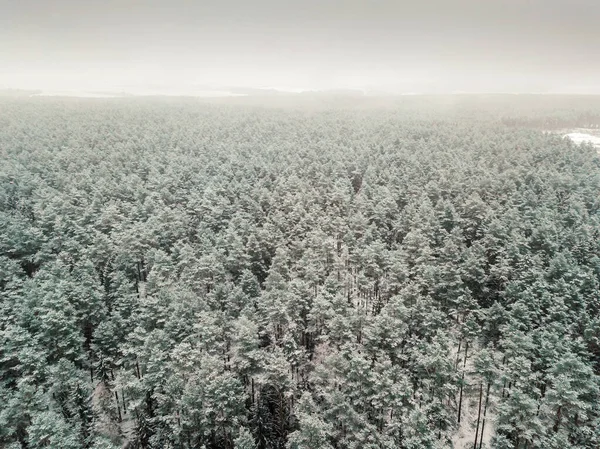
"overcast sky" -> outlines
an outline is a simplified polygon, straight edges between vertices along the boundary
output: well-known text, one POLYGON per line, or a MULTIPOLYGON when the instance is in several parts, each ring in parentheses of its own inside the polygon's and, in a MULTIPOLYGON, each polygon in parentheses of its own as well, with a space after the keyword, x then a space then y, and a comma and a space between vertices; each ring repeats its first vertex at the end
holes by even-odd
POLYGON ((106 89, 140 85, 191 86, 196 84, 299 88, 338 88, 361 87, 402 91, 442 90, 527 91, 563 91, 600 92, 600 0, 180 0, 0 0, 0 87, 64 89, 106 89))

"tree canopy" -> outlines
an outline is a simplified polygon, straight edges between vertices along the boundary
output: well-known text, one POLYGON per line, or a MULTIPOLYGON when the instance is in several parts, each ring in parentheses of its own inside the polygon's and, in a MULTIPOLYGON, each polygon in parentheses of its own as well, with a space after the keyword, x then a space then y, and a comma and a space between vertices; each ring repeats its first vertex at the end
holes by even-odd
POLYGON ((456 100, 423 98, 361 107, 332 103, 319 108, 200 102, 187 99, 0 99, 0 446, 11 448, 152 448, 259 449, 426 448, 458 447, 456 432, 468 432, 468 448, 600 448, 600 161, 595 149, 537 129, 539 123, 557 126, 586 125, 600 117, 600 103, 582 108, 582 100, 456 100))

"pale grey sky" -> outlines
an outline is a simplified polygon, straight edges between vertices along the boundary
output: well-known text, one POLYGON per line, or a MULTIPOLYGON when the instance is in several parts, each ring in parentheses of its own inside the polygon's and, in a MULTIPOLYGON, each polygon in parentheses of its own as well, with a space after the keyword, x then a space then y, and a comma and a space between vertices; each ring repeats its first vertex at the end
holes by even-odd
POLYGON ((483 90, 487 91, 576 90, 600 93, 600 0, 588 0, 223 0, 0 0, 0 87, 67 89, 102 89, 132 86, 190 86, 196 84, 247 86, 251 87, 328 88, 366 87, 404 91, 440 90, 483 90))

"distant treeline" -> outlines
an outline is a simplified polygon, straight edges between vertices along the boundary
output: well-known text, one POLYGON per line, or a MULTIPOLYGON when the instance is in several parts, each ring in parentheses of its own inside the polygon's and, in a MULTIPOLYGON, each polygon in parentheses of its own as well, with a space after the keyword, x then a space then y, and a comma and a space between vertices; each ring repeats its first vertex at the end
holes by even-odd
POLYGON ((600 128, 600 113, 584 112, 563 112, 555 115, 551 115, 535 117, 529 116, 508 117, 502 118, 502 123, 511 127, 525 127, 543 130, 557 130, 578 128, 595 129, 600 128))

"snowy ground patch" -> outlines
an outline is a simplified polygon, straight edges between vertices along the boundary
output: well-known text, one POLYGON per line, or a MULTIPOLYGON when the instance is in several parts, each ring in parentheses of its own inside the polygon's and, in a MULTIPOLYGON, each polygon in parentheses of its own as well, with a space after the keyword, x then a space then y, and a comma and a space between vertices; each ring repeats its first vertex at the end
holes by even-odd
POLYGON ((567 137, 577 144, 590 143, 594 146, 600 150, 600 131, 596 130, 578 129, 568 133, 564 134, 564 137, 567 137))

